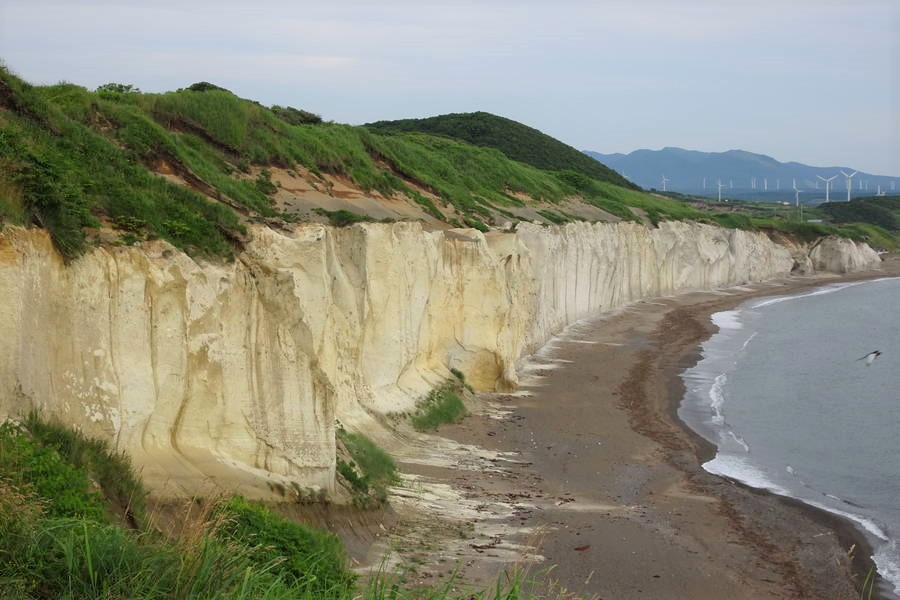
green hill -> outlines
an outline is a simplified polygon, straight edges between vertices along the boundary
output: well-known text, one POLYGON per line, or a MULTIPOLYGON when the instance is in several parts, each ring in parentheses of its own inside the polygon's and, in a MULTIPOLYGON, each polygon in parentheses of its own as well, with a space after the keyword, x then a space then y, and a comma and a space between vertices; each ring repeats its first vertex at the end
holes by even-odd
POLYGON ((855 222, 872 224, 893 232, 900 232, 900 196, 885 196, 854 199, 850 202, 834 202, 820 205, 819 208, 824 211, 834 223, 851 223, 855 222))
POLYGON ((478 146, 497 148, 509 158, 546 170, 571 170, 605 182, 632 189, 640 189, 616 172, 581 152, 535 129, 509 119, 484 112, 450 114, 421 119, 409 119, 371 123, 366 126, 378 132, 397 131, 408 132, 412 131, 445 136, 465 141, 478 146))
MULTIPOLYGON (((0 222, 39 226, 48 230, 61 255, 70 260, 95 244, 130 244, 159 237, 194 255, 228 258, 241 249, 250 223, 261 222, 280 227, 304 218, 341 226, 363 220, 419 219, 432 227, 467 226, 486 231, 489 227, 522 220, 558 224, 574 220, 631 220, 654 224, 664 220, 692 219, 733 227, 809 229, 806 224, 760 220, 748 215, 717 214, 723 207, 692 205, 616 185, 605 178, 570 169, 544 169, 509 158, 503 152, 445 136, 321 122, 319 116, 291 107, 266 107, 204 81, 171 93, 142 93, 128 85, 108 84, 93 92, 69 82, 51 86, 32 86, 0 67, 0 222)), ((528 146, 536 154, 554 155, 563 144, 539 133, 528 146)))

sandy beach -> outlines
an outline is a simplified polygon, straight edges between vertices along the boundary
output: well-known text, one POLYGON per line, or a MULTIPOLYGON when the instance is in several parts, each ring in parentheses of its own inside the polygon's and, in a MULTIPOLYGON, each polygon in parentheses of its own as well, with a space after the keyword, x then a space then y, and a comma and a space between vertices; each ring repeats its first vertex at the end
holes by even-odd
MULTIPOLYGON (((418 554, 421 579, 440 577, 461 563, 463 577, 482 581, 524 556, 538 555, 531 571, 551 570, 539 577, 581 596, 620 600, 635 598, 671 599, 858 598, 857 585, 871 566, 867 541, 849 522, 803 505, 708 474, 699 465, 714 455, 714 448, 684 427, 675 414, 684 390, 678 374, 698 361, 700 343, 715 332, 709 315, 734 307, 753 296, 781 295, 835 281, 900 275, 900 260, 892 256, 880 272, 845 276, 800 277, 763 284, 645 301, 569 328, 525 363, 518 393, 480 395, 486 407, 458 425, 442 427, 440 436, 511 460, 492 459, 497 468, 477 469, 400 461, 422 487, 444 483, 470 506, 483 508, 486 515, 469 526, 472 536, 459 535, 458 527, 408 525, 403 535, 407 541, 419 534, 424 551, 418 554), (488 509, 497 505, 507 506, 508 512, 488 509)), ((401 507, 398 531, 402 531, 406 509, 401 507)))

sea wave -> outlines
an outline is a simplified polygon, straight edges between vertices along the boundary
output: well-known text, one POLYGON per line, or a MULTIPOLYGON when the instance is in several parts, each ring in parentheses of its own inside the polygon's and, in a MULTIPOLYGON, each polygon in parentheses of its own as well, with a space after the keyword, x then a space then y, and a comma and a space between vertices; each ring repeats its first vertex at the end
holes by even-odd
POLYGON ((887 277, 877 279, 838 283, 827 285, 805 293, 765 298, 749 305, 750 308, 756 309, 784 302, 833 293, 861 285, 875 283, 895 279, 899 279, 894 277, 887 277))
POLYGON ((716 377, 708 393, 710 400, 710 407, 712 411, 712 423, 719 425, 724 425, 725 421, 722 409, 725 399, 725 395, 724 388, 727 381, 727 374, 723 373, 716 377))
MULTIPOLYGON (((873 519, 795 494, 790 490, 772 480, 766 472, 754 464, 749 456, 717 453, 716 457, 701 465, 708 473, 738 481, 750 487, 767 490, 772 493, 798 500, 810 506, 841 517, 854 523, 880 542, 875 549, 872 558, 880 575, 893 587, 894 593, 900 594, 900 563, 897 543, 884 528, 873 519)), ((822 494, 827 497, 837 498, 826 494, 822 494)))
POLYGON ((778 485, 761 469, 755 465, 749 457, 718 453, 715 458, 703 464, 704 470, 713 474, 735 480, 754 488, 767 490, 782 495, 789 495, 788 490, 778 485))
POLYGON ((712 322, 721 330, 703 345, 703 359, 695 367, 684 372, 682 376, 686 383, 691 382, 681 407, 686 409, 682 417, 686 424, 702 434, 701 429, 709 428, 718 449, 716 456, 701 466, 710 473, 738 481, 746 485, 798 500, 808 505, 849 520, 875 541, 873 559, 880 575, 892 586, 896 594, 900 596, 900 547, 892 532, 864 513, 866 509, 831 494, 814 489, 804 482, 792 466, 788 465, 782 474, 768 472, 756 463, 748 445, 725 421, 728 374, 736 365, 738 357, 758 334, 744 330, 755 322, 755 310, 787 301, 833 293, 861 285, 899 278, 884 278, 874 280, 833 284, 804 293, 778 297, 772 297, 749 302, 734 310, 720 312, 712 315, 712 322))
POLYGON ((740 319, 740 310, 731 310, 718 312, 711 315, 712 322, 720 329, 741 329, 743 326, 740 319))

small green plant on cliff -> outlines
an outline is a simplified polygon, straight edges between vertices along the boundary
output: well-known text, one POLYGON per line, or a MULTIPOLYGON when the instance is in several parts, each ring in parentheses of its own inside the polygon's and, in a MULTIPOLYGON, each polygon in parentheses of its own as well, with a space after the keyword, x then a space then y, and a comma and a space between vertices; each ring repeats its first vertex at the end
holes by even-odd
POLYGON ((271 195, 278 191, 277 185, 272 181, 272 174, 269 169, 263 168, 258 175, 255 181, 255 185, 260 192, 266 195, 271 195))
POLYGON ((351 433, 339 426, 336 435, 338 441, 350 456, 350 462, 338 457, 337 462, 337 471, 350 485, 354 498, 354 503, 362 507, 380 506, 387 501, 387 488, 398 481, 397 467, 391 456, 365 436, 358 433, 351 433))
POLYGON ((460 396, 464 385, 464 380, 449 381, 434 389, 422 400, 417 404, 415 412, 410 417, 411 424, 418 431, 434 430, 441 424, 459 422, 467 413, 465 406, 460 396))
POLYGON ((489 231, 489 227, 481 219, 474 217, 464 216, 463 220, 466 225, 467 226, 482 232, 485 233, 489 231))
POLYGON ((372 221, 373 219, 367 216, 343 209, 332 211, 322 208, 317 208, 313 210, 318 214, 327 218, 331 226, 338 227, 345 227, 355 223, 372 221))

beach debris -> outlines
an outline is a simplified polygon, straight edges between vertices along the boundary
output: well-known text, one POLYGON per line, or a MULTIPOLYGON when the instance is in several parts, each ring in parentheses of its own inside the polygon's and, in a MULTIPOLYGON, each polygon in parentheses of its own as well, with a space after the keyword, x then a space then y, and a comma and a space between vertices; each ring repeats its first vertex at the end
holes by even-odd
POLYGON ((484 550, 496 548, 500 544, 502 540, 499 536, 495 536, 489 543, 485 544, 471 544, 471 547, 477 551, 477 552, 482 553, 484 550))

